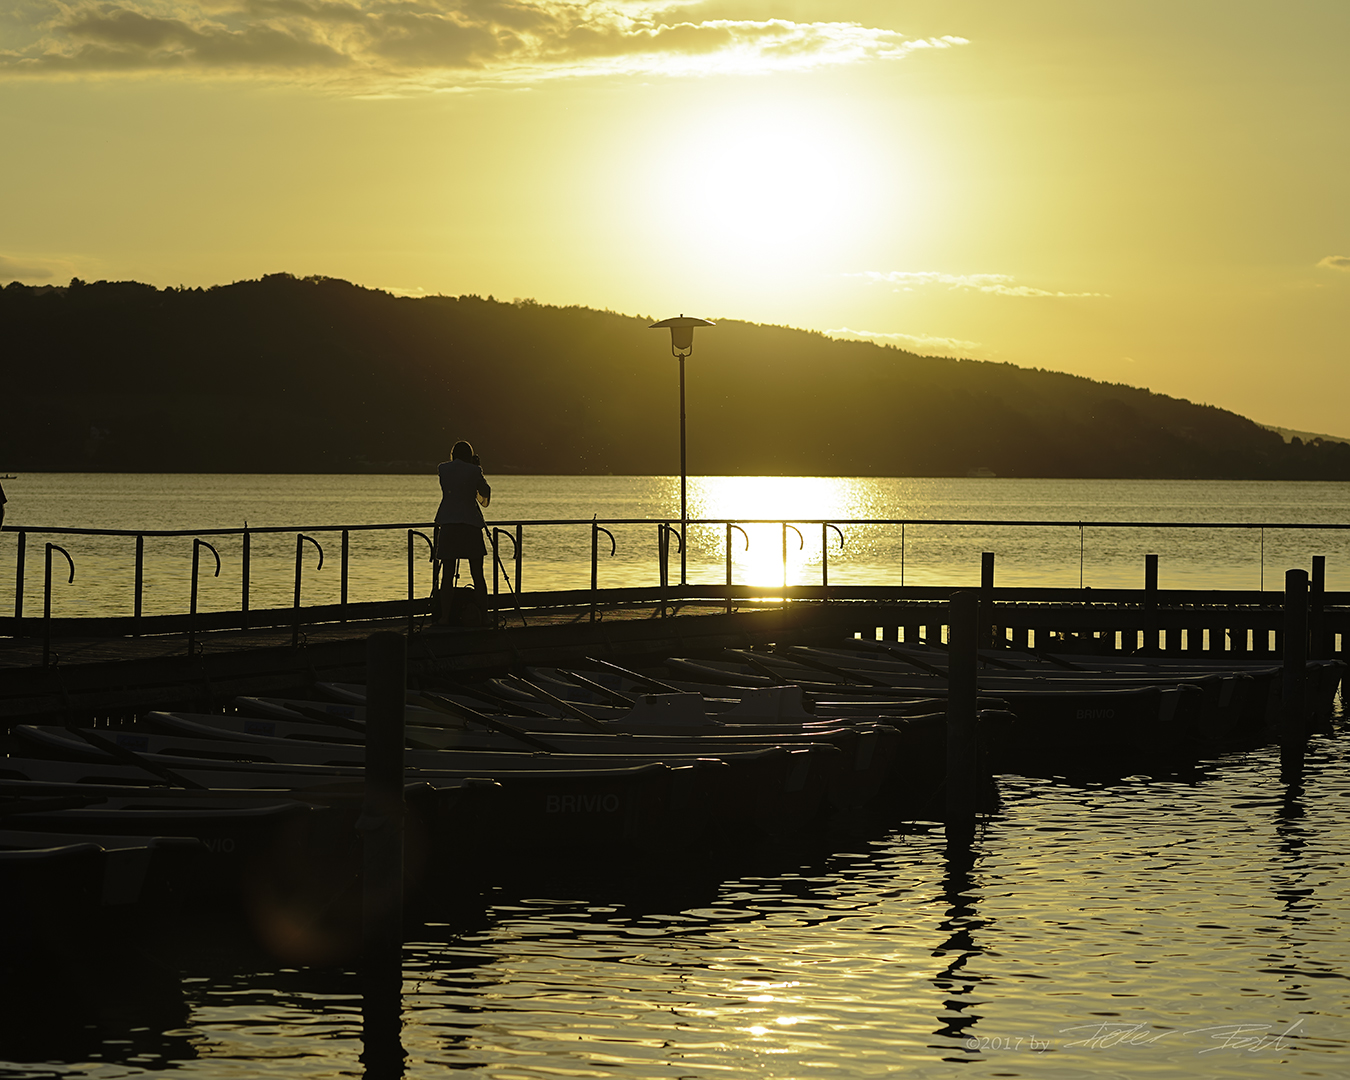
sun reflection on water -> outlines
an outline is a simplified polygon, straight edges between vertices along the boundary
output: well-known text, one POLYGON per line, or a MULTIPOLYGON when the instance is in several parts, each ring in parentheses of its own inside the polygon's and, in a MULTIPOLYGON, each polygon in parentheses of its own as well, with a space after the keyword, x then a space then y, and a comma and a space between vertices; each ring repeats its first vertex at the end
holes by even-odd
POLYGON ((730 550, 733 583, 767 586, 819 581, 823 544, 839 544, 841 533, 805 522, 842 521, 866 516, 869 511, 869 481, 861 478, 760 476, 756 477, 690 477, 690 517, 707 521, 732 521, 741 532, 722 524, 691 528, 690 548, 709 558, 730 550))

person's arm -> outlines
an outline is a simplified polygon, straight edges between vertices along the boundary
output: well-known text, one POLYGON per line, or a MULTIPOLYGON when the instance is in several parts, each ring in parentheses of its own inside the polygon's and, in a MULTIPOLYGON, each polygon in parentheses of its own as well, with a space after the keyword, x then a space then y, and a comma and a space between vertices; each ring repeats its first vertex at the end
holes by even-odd
POLYGON ((481 506, 486 507, 490 504, 491 494, 491 490, 490 486, 483 475, 480 467, 480 475, 478 483, 477 498, 481 506))

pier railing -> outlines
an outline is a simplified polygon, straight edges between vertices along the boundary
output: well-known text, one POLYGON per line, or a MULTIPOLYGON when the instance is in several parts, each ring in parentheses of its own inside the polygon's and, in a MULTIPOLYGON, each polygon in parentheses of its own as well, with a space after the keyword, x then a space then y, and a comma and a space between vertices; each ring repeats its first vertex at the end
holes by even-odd
MULTIPOLYGON (((677 518, 497 520, 485 528, 494 610, 581 607, 597 619, 608 605, 653 604, 663 615, 680 603, 714 605, 725 609, 800 601, 900 603, 910 612, 895 628, 904 637, 942 638, 943 626, 924 614, 925 605, 943 606, 953 587, 906 583, 907 542, 916 527, 974 531, 1007 528, 1077 534, 1079 588, 994 587, 994 552, 983 553, 980 586, 999 640, 1024 645, 1070 628, 1056 627, 1054 609, 1066 605, 1095 607, 1101 619, 1094 635, 1110 634, 1116 648, 1129 649, 1152 632, 1162 647, 1217 649, 1275 648, 1276 638, 1261 638, 1265 621, 1177 624, 1177 611, 1217 605, 1237 611, 1278 608, 1282 591, 1265 591, 1267 533, 1347 531, 1350 523, 1076 521, 1000 519, 701 519, 682 526, 677 518), (1156 555, 1145 560, 1143 589, 1085 588, 1085 535, 1091 530, 1183 531, 1202 537, 1218 529, 1249 533, 1259 557, 1258 589, 1158 590, 1156 555), (859 529, 887 534, 886 584, 830 583, 831 556, 859 529), (774 537, 773 559, 758 561, 761 577, 767 562, 781 564, 780 585, 737 583, 735 555, 749 549, 751 528, 774 537), (589 571, 589 587, 527 589, 532 571, 526 556, 526 531, 552 568, 570 560, 572 571, 589 571), (651 584, 605 586, 605 565, 619 550, 618 529, 629 539, 645 536, 636 566, 651 584), (808 535, 815 549, 809 584, 791 557, 806 548, 808 535), (695 537, 700 545, 702 581, 690 582, 688 555, 695 537), (568 545, 553 542, 561 529, 572 530, 568 545), (575 530, 589 530, 589 557, 575 530), (719 552, 716 580, 710 580, 714 546, 719 552)), ((428 613, 442 573, 434 560, 434 524, 414 523, 168 530, 123 530, 5 526, 15 540, 13 617, 0 617, 0 636, 82 632, 132 634, 187 632, 191 649, 194 634, 219 629, 289 626, 297 645, 304 625, 406 615, 410 621, 428 613), (128 540, 132 579, 130 614, 53 618, 53 590, 78 585, 79 554, 57 543, 75 537, 128 540), (146 541, 191 540, 191 575, 187 611, 145 612, 145 593, 152 572, 163 572, 162 562, 147 564, 146 541), (254 602, 254 546, 260 537, 275 541, 295 537, 292 604, 259 608, 254 602), (366 534, 381 536, 386 596, 358 603, 351 600, 352 538, 366 534), (227 610, 198 611, 202 571, 220 576, 225 539, 237 546, 238 602, 227 610), (25 615, 30 539, 46 543, 42 619, 25 615), (337 602, 303 604, 304 581, 337 555, 337 602), (388 589, 394 545, 406 563, 406 589, 388 589), (53 551, 66 558, 71 572, 65 583, 52 579, 53 551), (203 547, 214 559, 200 560, 203 547)), ((1325 556, 1313 557, 1312 588, 1324 608, 1350 606, 1350 594, 1325 591, 1325 556)), ((1338 625, 1333 649, 1342 649, 1338 625)))

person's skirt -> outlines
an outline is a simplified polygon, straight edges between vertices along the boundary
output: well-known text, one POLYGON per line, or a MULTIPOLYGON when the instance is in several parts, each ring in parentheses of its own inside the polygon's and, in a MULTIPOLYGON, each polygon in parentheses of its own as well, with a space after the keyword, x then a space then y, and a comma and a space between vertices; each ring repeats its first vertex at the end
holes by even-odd
POLYGON ((436 557, 443 562, 463 558, 471 559, 484 557, 486 552, 482 528, 474 525, 458 523, 446 523, 437 526, 436 557))

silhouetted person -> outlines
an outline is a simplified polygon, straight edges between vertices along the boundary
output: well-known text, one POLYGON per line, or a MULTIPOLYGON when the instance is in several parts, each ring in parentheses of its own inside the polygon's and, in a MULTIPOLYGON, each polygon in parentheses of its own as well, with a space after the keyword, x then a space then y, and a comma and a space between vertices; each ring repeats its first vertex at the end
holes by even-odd
POLYGON ((5 507, 7 500, 2 485, 0 485, 0 526, 2 526, 4 517, 5 507))
POLYGON ((480 460, 469 443, 461 440, 452 447, 451 460, 441 463, 437 470, 443 496, 435 518, 437 529, 437 557, 442 563, 441 593, 442 608, 440 621, 451 622, 455 588, 449 566, 462 558, 468 562, 480 613, 485 623, 487 612, 487 589, 483 567, 486 550, 483 537, 485 522, 480 507, 489 505, 491 492, 480 465, 480 460))

